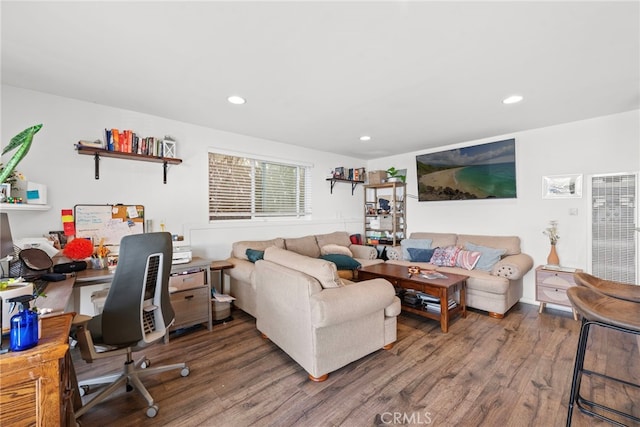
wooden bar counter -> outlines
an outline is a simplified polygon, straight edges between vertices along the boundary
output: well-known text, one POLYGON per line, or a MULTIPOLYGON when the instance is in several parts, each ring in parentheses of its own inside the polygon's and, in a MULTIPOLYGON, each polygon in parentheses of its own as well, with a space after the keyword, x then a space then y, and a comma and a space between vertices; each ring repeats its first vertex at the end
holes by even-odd
POLYGON ((63 426, 75 424, 73 410, 81 405, 80 399, 75 386, 75 375, 68 350, 68 337, 74 313, 65 313, 42 318, 42 332, 38 345, 31 349, 19 352, 9 352, 0 356, 0 426, 63 426))

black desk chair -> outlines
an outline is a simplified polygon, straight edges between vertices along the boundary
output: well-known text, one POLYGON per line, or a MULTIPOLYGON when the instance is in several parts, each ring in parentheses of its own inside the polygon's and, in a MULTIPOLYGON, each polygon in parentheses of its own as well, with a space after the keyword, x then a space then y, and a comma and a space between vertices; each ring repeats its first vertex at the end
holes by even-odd
POLYGON ((88 391, 88 386, 98 384, 110 384, 75 413, 77 419, 94 406, 105 399, 118 388, 126 384, 127 390, 137 389, 148 402, 147 416, 154 417, 158 411, 158 407, 140 380, 140 376, 176 369, 180 370, 183 377, 189 375, 189 368, 183 363, 149 368, 150 361, 145 357, 134 363, 132 353, 163 339, 168 327, 174 322, 174 312, 170 303, 168 287, 169 274, 171 269, 172 249, 171 234, 164 232, 126 236, 121 240, 118 264, 102 313, 96 317, 76 316, 74 323, 77 327, 77 340, 80 347, 82 358, 89 363, 98 359, 120 355, 126 355, 123 372, 80 382, 81 391, 88 391), (94 345, 107 346, 107 351, 98 352, 94 345))
POLYGON ((640 418, 611 407, 584 398, 580 393, 581 380, 583 375, 595 376, 636 388, 640 388, 639 384, 632 383, 626 380, 609 376, 602 373, 584 369, 584 363, 590 327, 595 325, 624 333, 640 336, 640 303, 608 296, 591 288, 580 286, 574 286, 567 290, 568 297, 576 311, 582 315, 582 322, 573 374, 566 425, 571 426, 574 404, 584 413, 620 426, 624 426, 624 424, 595 410, 622 418, 640 422, 640 418))

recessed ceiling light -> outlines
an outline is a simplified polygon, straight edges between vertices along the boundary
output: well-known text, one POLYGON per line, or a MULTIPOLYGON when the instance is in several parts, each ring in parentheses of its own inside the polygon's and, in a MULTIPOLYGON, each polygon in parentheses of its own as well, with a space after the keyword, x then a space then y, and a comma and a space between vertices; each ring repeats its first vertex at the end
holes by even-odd
POLYGON ((505 104, 513 104, 521 102, 523 100, 523 96, 519 95, 512 95, 502 100, 504 101, 501 101, 505 104))
POLYGON ((245 103, 246 103, 246 101, 243 97, 235 95, 231 96, 230 96, 227 98, 228 102, 229 102, 236 105, 241 105, 245 103))
POLYGON ((369 141, 371 140, 371 136, 364 135, 360 137, 360 141, 369 141))

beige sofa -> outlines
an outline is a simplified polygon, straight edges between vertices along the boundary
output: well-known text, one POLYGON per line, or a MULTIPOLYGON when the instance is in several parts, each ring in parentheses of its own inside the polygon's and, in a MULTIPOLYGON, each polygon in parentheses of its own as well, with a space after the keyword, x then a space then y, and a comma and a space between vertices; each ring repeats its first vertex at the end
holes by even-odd
MULTIPOLYGON (((346 248, 353 254, 353 258, 363 266, 384 262, 377 258, 377 250, 372 247, 362 245, 352 244, 348 232, 335 232, 326 234, 312 235, 296 238, 277 238, 269 240, 253 241, 240 241, 233 243, 231 255, 228 261, 233 264, 234 268, 225 271, 230 275, 230 294, 236 298, 234 305, 256 318, 257 298, 255 264, 249 260, 246 254, 247 249, 259 250, 263 251, 267 248, 274 247, 287 250, 313 258, 318 258, 321 254, 322 248, 328 245, 337 245, 346 248)), ((339 271, 340 276, 349 280, 354 278, 352 271, 339 271)))
POLYGON ((382 348, 389 349, 396 340, 397 317, 402 309, 391 283, 383 279, 374 279, 345 285, 339 277, 334 263, 320 259, 316 259, 272 246, 265 249, 264 258, 255 263, 255 275, 258 302, 256 320, 257 329, 284 351, 307 371, 311 380, 324 381, 329 373, 382 348))
POLYGON ((489 312, 490 317, 502 318, 509 309, 519 301, 523 292, 523 277, 533 266, 533 260, 529 255, 521 253, 519 237, 511 236, 465 235, 460 234, 444 233, 415 232, 411 234, 410 239, 432 239, 431 248, 453 246, 464 247, 468 243, 489 248, 504 249, 504 253, 499 261, 488 271, 476 269, 469 270, 461 267, 438 267, 426 262, 414 262, 404 259, 401 247, 387 248, 388 263, 404 265, 418 265, 424 268, 468 276, 466 298, 467 306, 489 312))

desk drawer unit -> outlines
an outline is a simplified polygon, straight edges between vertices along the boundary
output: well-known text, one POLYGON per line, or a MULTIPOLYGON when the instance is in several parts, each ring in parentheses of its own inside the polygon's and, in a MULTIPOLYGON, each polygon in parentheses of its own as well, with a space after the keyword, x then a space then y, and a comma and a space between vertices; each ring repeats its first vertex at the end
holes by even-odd
POLYGON ((196 288, 205 285, 205 271, 204 270, 185 274, 175 274, 170 276, 169 281, 169 286, 177 289, 178 290, 184 290, 196 288))
POLYGON ((210 299, 208 286, 198 286, 200 287, 175 292, 171 294, 171 303, 175 313, 175 322, 171 329, 173 330, 201 323, 208 323, 209 319, 209 309, 210 299))

